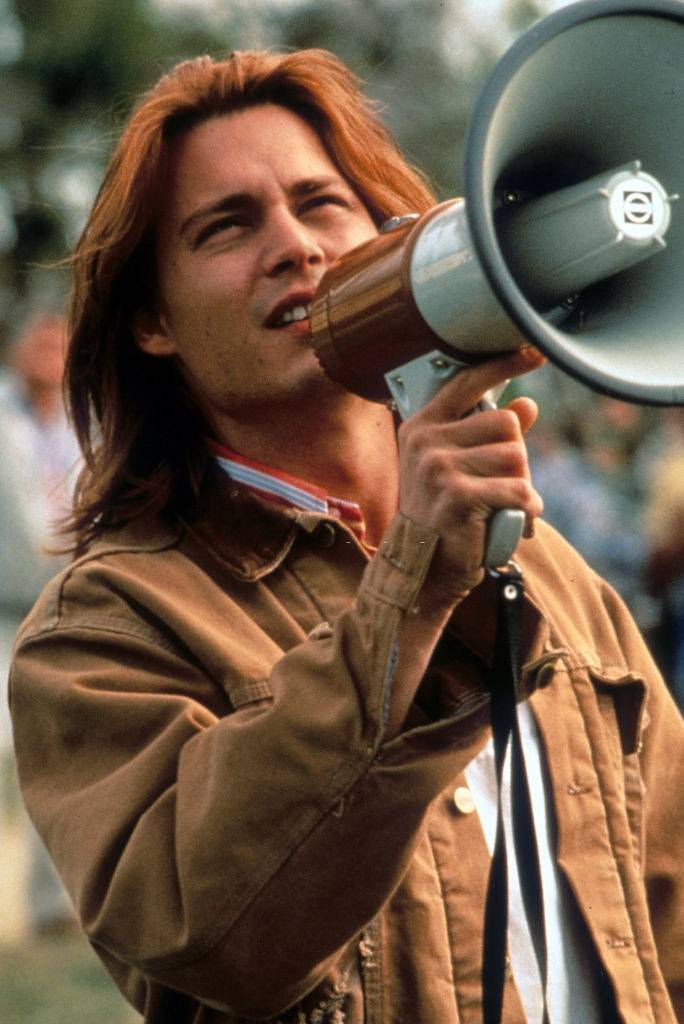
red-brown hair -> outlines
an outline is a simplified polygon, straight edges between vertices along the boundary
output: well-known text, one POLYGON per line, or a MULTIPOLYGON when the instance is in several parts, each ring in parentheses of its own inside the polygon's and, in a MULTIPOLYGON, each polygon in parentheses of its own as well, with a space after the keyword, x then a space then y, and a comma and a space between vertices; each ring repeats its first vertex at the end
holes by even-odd
POLYGON ((147 93, 132 115, 113 154, 96 202, 73 256, 74 279, 69 314, 69 342, 66 373, 67 399, 85 459, 69 529, 81 550, 104 529, 152 511, 172 517, 192 510, 207 463, 201 417, 173 360, 147 356, 135 345, 131 327, 135 313, 155 303, 154 223, 156 199, 162 189, 169 145, 174 137, 206 119, 261 103, 275 102, 302 116, 317 132, 334 163, 364 203, 377 225, 392 215, 429 209, 435 200, 420 174, 408 166, 351 72, 332 55, 319 49, 282 54, 264 51, 235 53, 219 63, 206 56, 178 64, 147 93))

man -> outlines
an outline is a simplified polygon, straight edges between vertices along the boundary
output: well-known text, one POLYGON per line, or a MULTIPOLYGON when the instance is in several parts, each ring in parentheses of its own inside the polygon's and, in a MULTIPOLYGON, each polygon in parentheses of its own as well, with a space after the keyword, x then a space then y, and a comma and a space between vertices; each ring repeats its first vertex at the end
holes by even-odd
MULTIPOLYGON (((487 519, 497 507, 520 507, 529 524, 518 554, 527 579, 523 674, 531 749, 539 756, 549 810, 547 853, 558 842, 549 960, 551 1020, 673 1022, 669 990, 680 999, 683 968, 676 935, 682 921, 675 834, 681 723, 626 612, 614 594, 542 522, 531 538, 543 504, 529 480, 523 437, 537 410, 523 397, 503 409, 467 415, 491 386, 540 365, 530 348, 464 372, 397 432, 389 409, 348 394, 324 376, 311 349, 307 311, 326 266, 374 234, 388 216, 429 208, 434 200, 372 116, 351 75, 328 54, 306 51, 284 55, 245 52, 216 65, 207 58, 180 65, 145 98, 123 134, 76 255, 68 373, 72 407, 87 461, 74 512, 78 557, 35 606, 16 649, 11 695, 24 796, 67 884, 89 937, 126 996, 151 1021, 480 1022, 482 919, 487 878, 489 668, 493 631, 492 593, 480 567, 487 519)), ((513 912, 512 973, 505 984, 504 1021, 539 1020, 539 982, 530 972, 521 915, 513 912)))

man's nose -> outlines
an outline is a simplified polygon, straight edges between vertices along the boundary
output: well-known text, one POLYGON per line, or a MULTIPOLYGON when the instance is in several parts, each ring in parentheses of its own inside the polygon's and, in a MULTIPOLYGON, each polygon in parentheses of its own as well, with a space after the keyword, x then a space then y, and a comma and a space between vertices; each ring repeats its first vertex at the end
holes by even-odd
POLYGON ((272 215, 268 228, 264 254, 264 264, 267 275, 273 276, 288 270, 300 270, 310 266, 320 265, 324 260, 324 252, 316 237, 308 227, 299 220, 295 214, 289 211, 280 211, 272 215))

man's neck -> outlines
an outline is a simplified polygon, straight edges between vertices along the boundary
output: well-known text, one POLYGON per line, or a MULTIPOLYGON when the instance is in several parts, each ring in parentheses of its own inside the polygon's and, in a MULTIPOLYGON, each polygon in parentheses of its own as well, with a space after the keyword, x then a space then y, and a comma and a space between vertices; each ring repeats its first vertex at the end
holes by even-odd
POLYGON ((346 403, 332 411, 328 408, 320 417, 300 409, 295 416, 291 409, 280 414, 271 406, 267 417, 249 419, 223 420, 217 431, 219 439, 239 454, 316 485, 330 495, 357 503, 363 511, 369 544, 377 544, 396 511, 398 498, 398 463, 394 422, 391 412, 384 406, 359 399, 346 403))

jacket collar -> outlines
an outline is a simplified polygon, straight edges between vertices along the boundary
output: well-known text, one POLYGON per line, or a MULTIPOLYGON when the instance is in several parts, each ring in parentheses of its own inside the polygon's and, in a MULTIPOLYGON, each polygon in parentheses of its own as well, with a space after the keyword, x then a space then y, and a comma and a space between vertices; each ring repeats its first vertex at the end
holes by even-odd
POLYGON ((106 532, 76 562, 88 561, 103 554, 125 551, 157 552, 180 545, 189 544, 207 552, 221 563, 232 576, 246 582, 259 580, 278 568, 291 549, 299 532, 312 535, 323 521, 334 523, 336 528, 346 529, 352 539, 363 549, 355 534, 335 517, 282 506, 261 498, 242 485, 230 480, 222 471, 208 473, 202 485, 197 511, 191 516, 181 517, 172 523, 153 516, 137 519, 106 532))
POLYGON ((205 485, 198 514, 183 524, 187 537, 210 550, 235 578, 248 582, 260 579, 277 569, 289 553, 300 529, 311 534, 321 520, 328 517, 319 514, 277 505, 261 498, 242 485, 233 481, 223 473, 210 473, 205 485))

